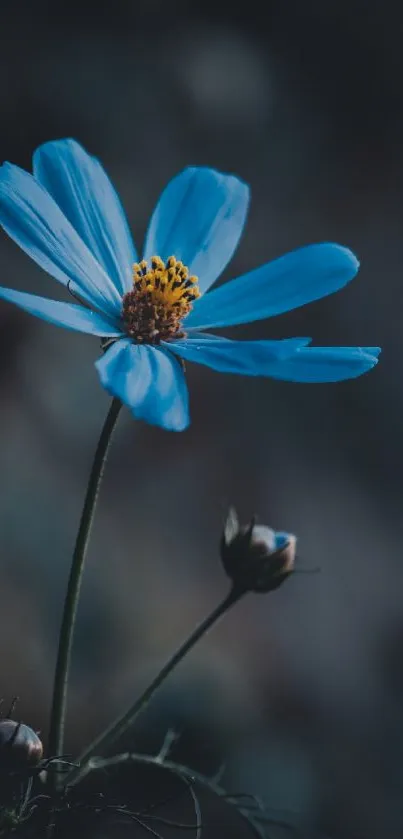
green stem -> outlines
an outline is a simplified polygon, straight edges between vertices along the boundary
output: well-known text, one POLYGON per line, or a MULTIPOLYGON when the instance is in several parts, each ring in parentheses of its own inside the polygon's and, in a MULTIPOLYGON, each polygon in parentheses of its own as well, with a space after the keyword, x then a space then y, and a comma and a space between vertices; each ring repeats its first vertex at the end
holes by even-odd
MULTIPOLYGON (((94 755, 101 755, 121 737, 134 722, 137 717, 145 708, 151 698, 168 676, 185 656, 227 610, 239 600, 246 592, 234 587, 219 605, 202 621, 169 659, 155 678, 131 707, 113 723, 99 736, 90 745, 78 758, 78 762, 82 768, 94 755)), ((77 780, 80 774, 80 769, 71 771, 66 779, 67 784, 77 780)))
POLYGON ((98 443, 94 457, 75 545, 65 600, 59 639, 58 653, 54 681, 48 750, 50 757, 63 754, 64 735, 68 682, 72 645, 80 591, 89 538, 104 469, 113 431, 122 405, 120 401, 114 398, 109 409, 98 443))

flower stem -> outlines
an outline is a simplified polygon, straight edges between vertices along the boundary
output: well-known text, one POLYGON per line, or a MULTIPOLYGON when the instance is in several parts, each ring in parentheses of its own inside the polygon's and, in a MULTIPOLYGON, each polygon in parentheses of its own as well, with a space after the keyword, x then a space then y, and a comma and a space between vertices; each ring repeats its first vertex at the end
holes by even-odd
POLYGON ((68 682, 72 645, 79 598, 84 566, 92 524, 109 447, 122 404, 114 397, 109 410, 98 443, 94 457, 88 484, 75 545, 67 589, 59 638, 58 653, 54 681, 48 750, 50 756, 58 756, 63 754, 64 735, 68 682))
MULTIPOLYGON (((96 755, 101 755, 121 737, 133 723, 139 714, 144 710, 148 703, 160 686, 185 656, 229 608, 233 605, 247 592, 243 589, 233 587, 230 592, 194 630, 169 659, 154 679, 132 706, 122 715, 117 718, 101 735, 96 738, 80 756, 77 761, 83 769, 90 759, 96 755)), ((66 778, 67 783, 77 780, 80 775, 80 769, 74 769, 66 778)))

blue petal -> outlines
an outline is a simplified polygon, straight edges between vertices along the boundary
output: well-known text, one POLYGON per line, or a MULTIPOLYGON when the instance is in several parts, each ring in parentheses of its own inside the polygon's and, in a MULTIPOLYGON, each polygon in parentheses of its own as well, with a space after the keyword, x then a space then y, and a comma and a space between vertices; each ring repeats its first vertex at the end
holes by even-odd
POLYGON ((103 316, 83 307, 83 306, 56 301, 16 290, 0 287, 0 298, 15 304, 27 312, 53 324, 73 330, 103 337, 116 337, 121 335, 122 331, 117 323, 110 322, 103 316))
POLYGON ((288 543, 290 539, 290 534, 286 532, 284 532, 276 531, 275 534, 276 550, 278 550, 288 544, 288 543))
POLYGON ((269 365, 268 375, 274 378, 288 381, 310 383, 335 382, 358 377, 372 368, 377 364, 377 357, 381 351, 378 347, 308 347, 297 350, 295 354, 284 360, 269 365))
POLYGON ((53 198, 91 252, 115 284, 119 292, 123 294, 132 288, 132 264, 137 261, 137 255, 124 211, 116 191, 99 161, 87 153, 81 145, 72 139, 66 139, 44 143, 36 150, 33 159, 33 171, 36 178, 53 198))
POLYGON ((130 408, 135 417, 169 430, 181 431, 189 425, 188 398, 187 386, 181 366, 171 353, 163 349, 145 345, 135 345, 126 339, 116 342, 96 363, 101 382, 107 391, 118 398, 130 408))
POLYGON ((380 348, 340 347, 306 347, 311 339, 305 338, 286 339, 282 341, 235 341, 211 338, 203 339, 190 338, 164 344, 181 357, 189 361, 206 365, 219 372, 236 373, 247 375, 266 376, 290 381, 311 382, 337 381, 356 377, 370 369, 377 363, 377 357, 380 352, 380 348))
POLYGON ((166 347, 170 347, 172 352, 189 361, 206 365, 219 372, 234 373, 255 376, 270 375, 270 365, 279 363, 281 359, 285 359, 294 354, 297 349, 309 343, 311 339, 307 338, 297 338, 274 341, 241 341, 223 340, 212 335, 211 339, 190 338, 165 344, 166 347))
POLYGON ((353 253, 346 248, 336 244, 323 243, 305 247, 287 254, 253 271, 227 283, 196 301, 192 310, 186 319, 186 326, 199 329, 240 324, 261 319, 288 311, 337 291, 349 282, 357 272, 359 264, 353 253))
POLYGON ((64 285, 71 283, 74 291, 84 300, 109 315, 119 315, 121 308, 121 298, 115 286, 68 221, 52 198, 31 175, 18 167, 5 163, 0 168, 0 223, 12 239, 47 272, 64 285))
POLYGON ((172 254, 188 266, 191 274, 198 276, 200 290, 205 291, 220 275, 231 258, 238 244, 245 222, 249 199, 249 187, 236 177, 224 174, 212 169, 191 167, 184 170, 169 183, 161 195, 150 222, 145 244, 144 258, 148 259, 155 254, 165 260, 172 254))

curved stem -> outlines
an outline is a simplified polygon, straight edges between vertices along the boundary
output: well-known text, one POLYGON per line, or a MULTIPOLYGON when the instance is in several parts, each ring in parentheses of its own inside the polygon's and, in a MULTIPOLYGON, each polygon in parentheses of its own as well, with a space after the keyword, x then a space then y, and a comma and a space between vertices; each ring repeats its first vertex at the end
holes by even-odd
MULTIPOLYGON (((151 698, 175 667, 228 609, 233 605, 246 593, 244 589, 233 588, 230 592, 194 630, 169 659, 155 678, 131 707, 113 723, 97 738, 91 744, 78 758, 78 763, 83 767, 93 756, 102 754, 122 736, 133 723, 137 717, 145 708, 151 698)), ((67 783, 77 780, 81 773, 81 769, 74 769, 66 778, 67 783)))
POLYGON ((74 550, 65 600, 61 627, 59 637, 58 653, 54 681, 50 727, 48 750, 50 756, 57 756, 63 753, 64 734, 68 681, 73 637, 84 566, 89 540, 90 533, 112 433, 115 427, 122 404, 115 397, 112 402, 101 433, 96 450, 89 479, 74 550))

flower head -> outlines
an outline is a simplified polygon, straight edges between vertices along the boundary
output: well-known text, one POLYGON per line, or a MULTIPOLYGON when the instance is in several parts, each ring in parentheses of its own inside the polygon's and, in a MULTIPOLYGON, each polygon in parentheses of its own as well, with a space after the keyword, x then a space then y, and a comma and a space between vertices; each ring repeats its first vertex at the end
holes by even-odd
POLYGON ((0 167, 0 222, 7 233, 45 270, 69 290, 78 303, 61 302, 2 287, 0 297, 53 324, 101 337, 103 354, 95 364, 103 387, 130 407, 135 416, 167 429, 183 430, 189 423, 188 394, 182 361, 202 363, 217 371, 267 376, 296 382, 333 382, 362 375, 377 363, 378 347, 311 347, 309 338, 295 338, 276 341, 235 341, 216 336, 205 330, 250 322, 285 312, 341 289, 355 276, 359 263, 348 248, 326 243, 304 247, 209 291, 231 258, 237 246, 245 222, 249 199, 248 186, 236 177, 207 168, 188 167, 175 177, 164 190, 152 215, 140 261, 119 198, 100 163, 71 138, 46 143, 35 150, 32 175, 9 162, 0 167))
POLYGON ((140 263, 135 263, 133 269, 133 289, 124 295, 122 303, 122 319, 127 333, 136 343, 145 343, 157 345, 164 341, 185 337, 186 333, 182 329, 182 321, 191 310, 193 302, 200 297, 197 276, 190 276, 187 267, 173 256, 169 257, 166 263, 157 255, 150 259, 150 266, 145 259, 140 263))
POLYGON ((296 547, 296 536, 283 532, 277 532, 264 525, 258 525, 254 519, 247 525, 240 526, 235 509, 230 508, 221 541, 221 556, 224 568, 234 585, 242 590, 263 593, 271 591, 279 587, 294 570, 296 547))

